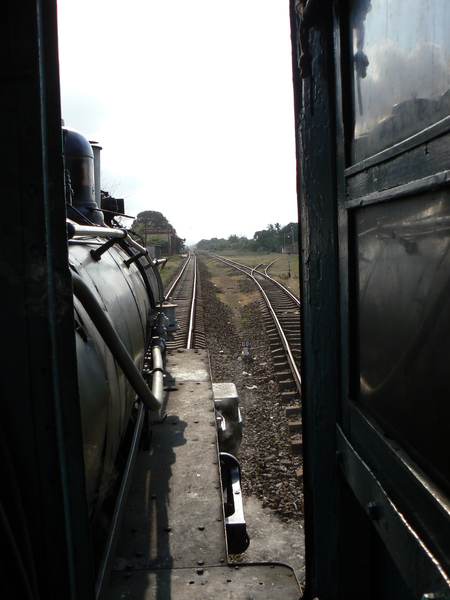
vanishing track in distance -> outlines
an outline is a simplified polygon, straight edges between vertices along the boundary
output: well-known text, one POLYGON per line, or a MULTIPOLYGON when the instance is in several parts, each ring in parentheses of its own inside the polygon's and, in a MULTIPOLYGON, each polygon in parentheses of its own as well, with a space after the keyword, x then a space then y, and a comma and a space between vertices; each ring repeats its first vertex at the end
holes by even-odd
POLYGON ((168 351, 182 348, 189 349, 196 349, 205 348, 205 340, 201 286, 197 268, 197 260, 194 253, 191 251, 178 276, 167 291, 165 292, 165 296, 173 303, 177 305, 176 313, 178 324, 180 328, 175 334, 174 340, 168 340, 167 345, 168 351))

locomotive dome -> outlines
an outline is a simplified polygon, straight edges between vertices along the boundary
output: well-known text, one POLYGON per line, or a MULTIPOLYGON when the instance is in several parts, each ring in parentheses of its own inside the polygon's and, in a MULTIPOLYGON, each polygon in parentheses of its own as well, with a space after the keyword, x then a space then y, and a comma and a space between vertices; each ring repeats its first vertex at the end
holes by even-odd
POLYGON ((93 223, 100 225, 104 224, 103 214, 96 203, 95 194, 94 155, 92 147, 87 138, 77 131, 64 125, 63 126, 64 145, 65 157, 65 167, 70 176, 70 180, 73 191, 72 205, 83 215, 93 223))
POLYGON ((93 151, 90 143, 85 136, 76 130, 67 126, 63 126, 63 130, 65 134, 65 148, 66 156, 82 156, 87 157, 93 159, 93 151))

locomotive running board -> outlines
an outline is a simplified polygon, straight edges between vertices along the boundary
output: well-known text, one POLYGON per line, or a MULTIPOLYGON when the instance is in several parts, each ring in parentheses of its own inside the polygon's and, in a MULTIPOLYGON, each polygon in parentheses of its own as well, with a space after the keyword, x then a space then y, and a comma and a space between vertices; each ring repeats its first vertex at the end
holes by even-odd
MULTIPOLYGON (((241 598, 298 600, 300 593, 298 583, 292 568, 280 564, 250 565, 228 565, 228 552, 226 540, 226 519, 233 529, 232 514, 225 518, 222 494, 222 485, 211 378, 209 368, 209 357, 206 350, 175 351, 167 357, 163 407, 160 414, 152 413, 151 440, 150 450, 138 452, 135 473, 131 485, 116 551, 113 570, 105 596, 106 600, 118 600, 125 597, 147 599, 184 600, 188 598, 241 598)), ((234 502, 235 524, 239 524, 243 518, 239 504, 234 502)), ((235 498, 235 478, 240 479, 234 467, 230 480, 235 498)))

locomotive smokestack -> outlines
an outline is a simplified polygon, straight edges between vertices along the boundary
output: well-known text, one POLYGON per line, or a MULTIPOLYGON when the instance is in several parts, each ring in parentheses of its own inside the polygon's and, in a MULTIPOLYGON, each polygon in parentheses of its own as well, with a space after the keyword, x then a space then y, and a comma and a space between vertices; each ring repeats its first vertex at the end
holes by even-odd
POLYGON ((100 154, 102 147, 98 145, 98 142, 90 141, 94 156, 94 174, 95 196, 95 201, 99 208, 103 208, 101 198, 101 183, 100 179, 101 167, 101 161, 100 154))

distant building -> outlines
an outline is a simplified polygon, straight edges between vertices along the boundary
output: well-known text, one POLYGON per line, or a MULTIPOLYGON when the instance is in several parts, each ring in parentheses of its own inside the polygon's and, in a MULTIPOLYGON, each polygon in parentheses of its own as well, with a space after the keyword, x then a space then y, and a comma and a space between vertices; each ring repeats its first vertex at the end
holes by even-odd
POLYGON ((154 247, 156 253, 156 248, 159 248, 160 256, 171 256, 181 249, 184 245, 185 240, 177 236, 172 226, 168 228, 144 228, 143 233, 147 248, 151 248, 154 247), (147 236, 156 236, 158 235, 167 235, 167 242, 165 243, 152 246, 147 244, 147 236))

